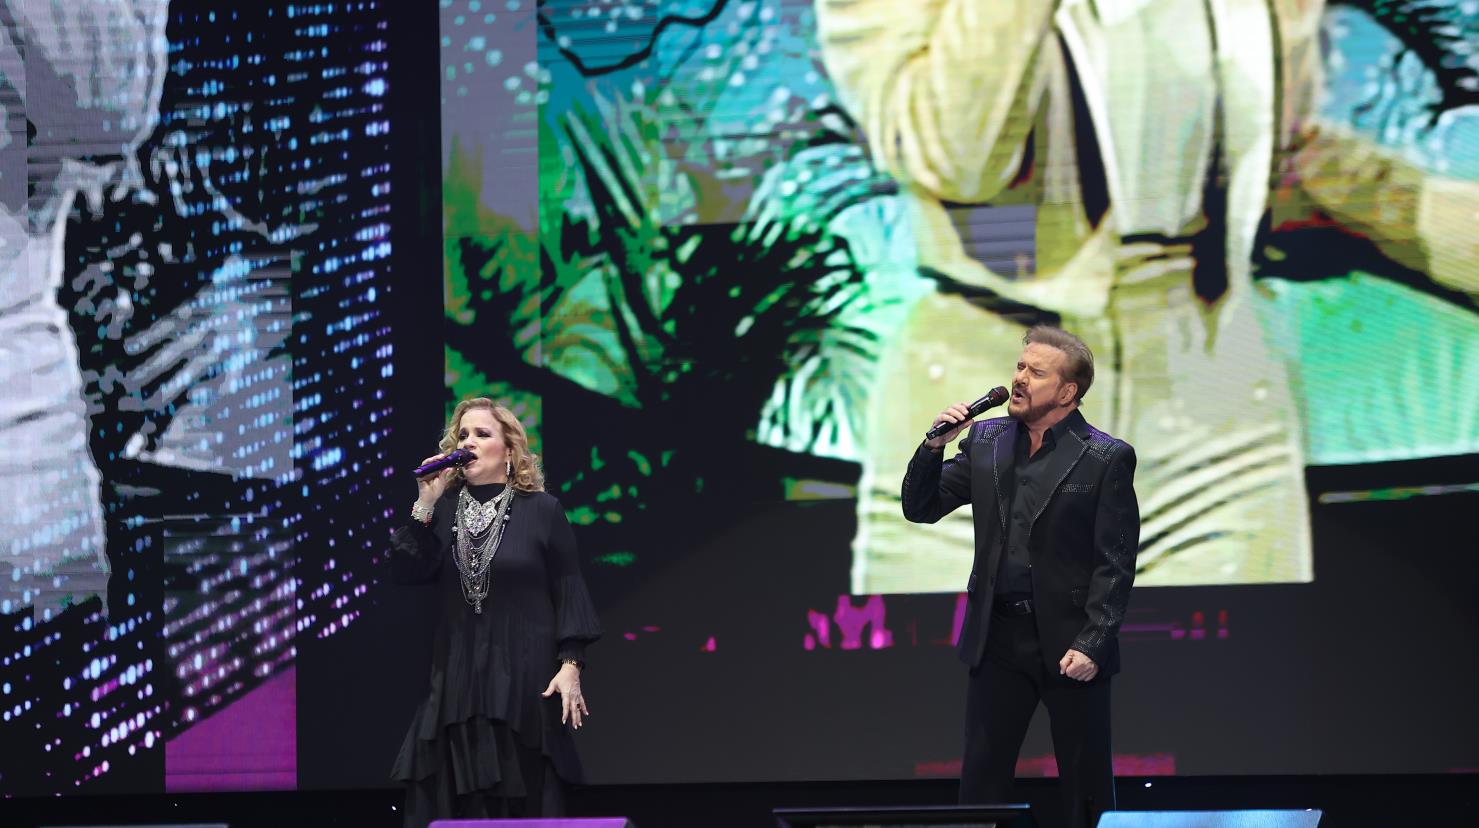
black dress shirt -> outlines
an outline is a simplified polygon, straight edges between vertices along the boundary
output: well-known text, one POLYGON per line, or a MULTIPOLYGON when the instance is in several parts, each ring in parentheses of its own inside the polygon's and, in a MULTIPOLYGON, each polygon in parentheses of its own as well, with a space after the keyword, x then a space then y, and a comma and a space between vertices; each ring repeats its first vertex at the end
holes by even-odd
POLYGON ((1035 454, 1030 453, 1030 436, 1028 428, 1019 421, 1014 450, 1013 472, 1005 483, 1011 491, 1005 552, 1002 556, 997 581, 997 594, 1026 598, 1032 595, 1031 565, 1028 545, 1033 519, 1049 497, 1054 482, 1045 478, 1046 460, 1069 428, 1069 418, 1064 418, 1044 432, 1041 446, 1035 454))

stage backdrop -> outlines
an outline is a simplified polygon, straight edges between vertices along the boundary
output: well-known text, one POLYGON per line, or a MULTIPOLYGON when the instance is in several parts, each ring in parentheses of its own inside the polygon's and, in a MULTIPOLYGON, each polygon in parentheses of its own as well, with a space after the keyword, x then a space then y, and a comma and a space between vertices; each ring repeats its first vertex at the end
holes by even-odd
POLYGON ((189 0, 8 0, 0 5, 0 203, 0 619, 0 791, 6 794, 293 787, 298 783, 297 668, 301 644, 342 633, 369 602, 370 574, 353 566, 381 547, 392 511, 377 487, 389 471, 397 350, 388 313, 406 288, 391 280, 392 181, 413 159, 392 157, 389 78, 395 37, 386 3, 193 2, 189 0))
MULTIPOLYGON (((587 682, 595 716, 580 740, 596 781, 910 777, 957 773, 965 670, 953 660, 972 548, 968 509, 929 527, 904 523, 897 494, 906 461, 938 410, 1008 382, 1026 325, 1052 321, 1081 333, 1097 353, 1098 377, 1084 404, 1088 420, 1136 445, 1143 540, 1116 695, 1116 763, 1126 773, 1218 774, 1453 771, 1479 768, 1479 723, 1460 689, 1474 668, 1437 666, 1479 629, 1465 586, 1476 570, 1460 517, 1475 506, 1479 444, 1479 249, 1470 238, 1479 200, 1479 68, 1471 49, 1479 17, 1464 3, 1290 3, 1272 0, 975 3, 806 0, 488 3, 453 0, 442 7, 447 401, 483 393, 507 401, 534 431, 556 492, 572 517, 610 635, 593 653, 587 682)), ((1018 770, 1051 774, 1051 748, 1040 720, 1018 770)))
MULTIPOLYGON (((607 631, 584 677, 595 715, 577 738, 593 782, 910 778, 958 773, 965 672, 953 655, 971 558, 968 514, 926 528, 902 522, 896 497, 903 466, 935 412, 1008 380, 1026 324, 1052 320, 1082 333, 1099 356, 1087 417, 1137 445, 1144 542, 1115 691, 1117 768, 1127 774, 1479 772, 1479 715, 1469 699, 1479 566, 1464 531, 1479 496, 1479 254, 1473 229, 1479 209, 1479 17, 1468 3, 1109 0, 1018 3, 753 0, 330 2, 0 0, 0 795, 382 786, 425 680, 433 593, 389 584, 384 542, 415 496, 407 469, 433 450, 444 414, 461 396, 497 396, 524 417, 575 530, 607 631)), ((1054 773, 1044 721, 1029 736, 1019 773, 1054 773)))

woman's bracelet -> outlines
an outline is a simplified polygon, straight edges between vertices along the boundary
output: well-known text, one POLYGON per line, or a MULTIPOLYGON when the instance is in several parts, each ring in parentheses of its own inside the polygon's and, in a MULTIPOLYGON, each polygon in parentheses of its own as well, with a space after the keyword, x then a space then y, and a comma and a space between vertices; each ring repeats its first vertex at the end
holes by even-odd
POLYGON ((422 506, 419 500, 414 502, 411 511, 411 515, 412 519, 427 525, 431 522, 434 512, 434 506, 422 506))
POLYGON ((582 667, 581 663, 577 660, 567 658, 559 660, 562 665, 570 665, 575 666, 579 671, 582 667))

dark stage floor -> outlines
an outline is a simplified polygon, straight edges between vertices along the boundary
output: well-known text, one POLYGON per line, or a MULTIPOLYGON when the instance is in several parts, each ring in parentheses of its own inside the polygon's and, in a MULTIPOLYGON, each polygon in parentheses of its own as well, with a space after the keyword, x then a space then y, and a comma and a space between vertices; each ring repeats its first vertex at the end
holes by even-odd
MULTIPOLYGON (((1320 828, 1464 826, 1479 825, 1479 775, 1417 776, 1381 776, 1120 778, 1120 807, 1127 810, 1187 810, 1320 808, 1326 813, 1320 828)), ((395 828, 400 825, 399 793, 391 788, 362 790, 45 798, 18 798, 0 802, 0 825, 9 828, 80 825, 176 825, 201 822, 224 823, 236 828, 287 828, 298 826, 354 826, 358 828, 395 828)), ((765 828, 773 825, 770 808, 788 806, 858 806, 950 803, 955 786, 946 780, 910 781, 592 786, 572 794, 572 815, 625 815, 639 828, 765 828)), ((1051 822, 1057 789, 1051 780, 1026 780, 1021 784, 1024 797, 1051 822)))

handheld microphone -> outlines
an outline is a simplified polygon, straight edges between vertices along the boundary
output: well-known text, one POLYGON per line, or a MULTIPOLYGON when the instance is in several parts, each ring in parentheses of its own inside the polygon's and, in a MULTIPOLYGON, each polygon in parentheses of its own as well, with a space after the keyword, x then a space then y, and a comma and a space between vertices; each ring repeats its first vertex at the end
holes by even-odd
POLYGON ((450 467, 460 467, 475 459, 475 455, 466 449, 458 448, 439 459, 434 460, 414 469, 413 474, 417 477, 421 477, 438 472, 450 467))
MULTIPOLYGON (((1001 405, 1009 399, 1009 392, 1005 387, 999 386, 992 389, 985 395, 970 404, 968 408, 969 415, 966 420, 975 418, 989 409, 1001 405)), ((943 422, 927 430, 925 440, 932 440, 960 426, 962 423, 952 422, 943 422)))

